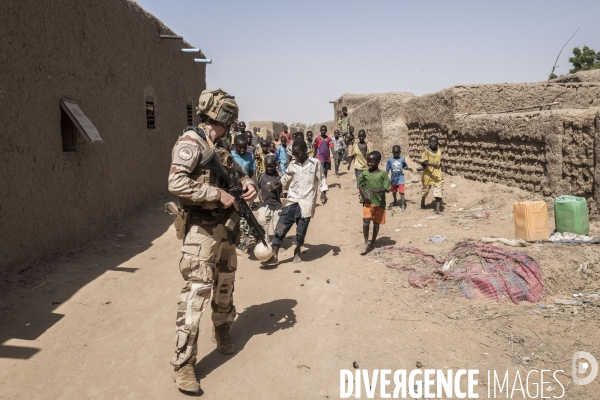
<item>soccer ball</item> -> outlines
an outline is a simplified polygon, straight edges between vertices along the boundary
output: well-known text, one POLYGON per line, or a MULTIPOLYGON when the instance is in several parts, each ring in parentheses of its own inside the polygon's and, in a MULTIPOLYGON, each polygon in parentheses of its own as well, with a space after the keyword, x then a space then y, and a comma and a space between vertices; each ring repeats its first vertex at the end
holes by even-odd
POLYGON ((262 242, 259 242, 254 248, 254 254, 257 259, 262 262, 266 261, 270 259, 273 253, 273 251, 271 246, 269 243, 266 247, 262 242))

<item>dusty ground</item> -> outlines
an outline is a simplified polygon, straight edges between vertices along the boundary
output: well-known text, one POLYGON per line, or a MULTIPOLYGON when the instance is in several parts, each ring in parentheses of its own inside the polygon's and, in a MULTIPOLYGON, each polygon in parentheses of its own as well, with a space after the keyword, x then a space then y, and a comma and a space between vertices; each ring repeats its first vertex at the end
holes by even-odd
MULTIPOLYGON (((291 248, 282 253, 284 262, 276 269, 264 269, 256 260, 240 259, 235 294, 238 317, 232 334, 239 351, 233 356, 219 355, 210 340, 209 315, 202 319, 197 370, 206 399, 311 399, 340 398, 340 369, 352 369, 355 361, 361 369, 415 369, 417 361, 432 369, 480 369, 481 398, 486 398, 487 370, 510 371, 511 384, 517 370, 523 377, 530 368, 566 371, 558 377, 567 388, 565 399, 592 399, 600 397, 600 377, 585 387, 572 386, 571 359, 576 350, 589 351, 600 360, 600 320, 597 307, 541 307, 535 304, 465 300, 458 291, 440 292, 434 289, 415 289, 407 284, 407 272, 386 268, 377 252, 361 257, 357 251, 362 237, 361 210, 351 172, 338 179, 330 176, 330 203, 319 207, 310 226, 302 265, 291 264, 291 248)), ((169 360, 172 352, 176 304, 182 281, 177 269, 180 243, 176 240, 170 218, 162 212, 162 200, 130 220, 111 235, 58 259, 29 265, 4 277, 0 307, 0 399, 151 399, 186 398, 173 385, 169 360)), ((379 245, 414 246, 441 259, 461 240, 491 235, 513 238, 512 201, 529 199, 531 194, 503 186, 482 184, 447 176, 444 216, 430 221, 432 210, 418 210, 419 184, 407 188, 408 208, 405 213, 395 209, 388 212, 388 222, 380 231, 379 245), (473 219, 467 210, 482 206, 491 213, 489 219, 473 219), (448 239, 436 245, 427 239, 440 233, 448 239)), ((600 247, 548 245, 529 246, 523 250, 541 263, 548 291, 544 304, 551 305, 555 298, 572 298, 573 293, 599 292, 600 247), (584 261, 592 265, 585 274, 576 270, 584 261)), ((561 396, 560 386, 556 390, 544 396, 561 396)), ((600 234, 597 224, 592 233, 600 234)))

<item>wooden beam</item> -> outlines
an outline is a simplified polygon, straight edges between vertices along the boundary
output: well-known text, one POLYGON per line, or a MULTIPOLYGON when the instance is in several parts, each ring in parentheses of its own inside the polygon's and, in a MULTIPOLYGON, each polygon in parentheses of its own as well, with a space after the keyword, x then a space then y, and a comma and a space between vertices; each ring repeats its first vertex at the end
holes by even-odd
POLYGON ((161 34, 160 37, 164 39, 183 39, 183 37, 178 35, 165 35, 161 34))

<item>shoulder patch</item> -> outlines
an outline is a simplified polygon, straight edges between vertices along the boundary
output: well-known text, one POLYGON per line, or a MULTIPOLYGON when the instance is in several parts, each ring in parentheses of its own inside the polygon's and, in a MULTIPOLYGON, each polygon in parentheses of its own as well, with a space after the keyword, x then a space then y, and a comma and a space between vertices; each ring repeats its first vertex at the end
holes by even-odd
POLYGON ((179 151, 178 155, 182 160, 186 161, 192 158, 193 154, 192 150, 188 147, 182 147, 179 151))
POLYGON ((199 148, 199 144, 192 139, 193 140, 186 140, 190 136, 184 136, 177 142, 173 150, 172 155, 173 159, 172 162, 173 165, 181 166, 190 171, 194 168, 199 160, 200 151, 199 148))

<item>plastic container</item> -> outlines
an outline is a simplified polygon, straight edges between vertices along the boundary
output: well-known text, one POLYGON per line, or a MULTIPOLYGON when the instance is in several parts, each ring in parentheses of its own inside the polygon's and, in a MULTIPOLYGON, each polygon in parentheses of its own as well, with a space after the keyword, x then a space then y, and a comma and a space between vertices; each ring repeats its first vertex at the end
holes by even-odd
POLYGON ((528 241, 536 241, 549 239, 550 233, 547 206, 544 201, 529 201, 525 202, 517 202, 513 204, 513 210, 515 223, 516 237, 528 241))
POLYGON ((556 230, 561 233, 568 232, 574 233, 580 235, 589 235, 589 218, 588 207, 586 199, 582 197, 570 196, 560 196, 555 199, 554 207, 555 209, 555 218, 556 230))

